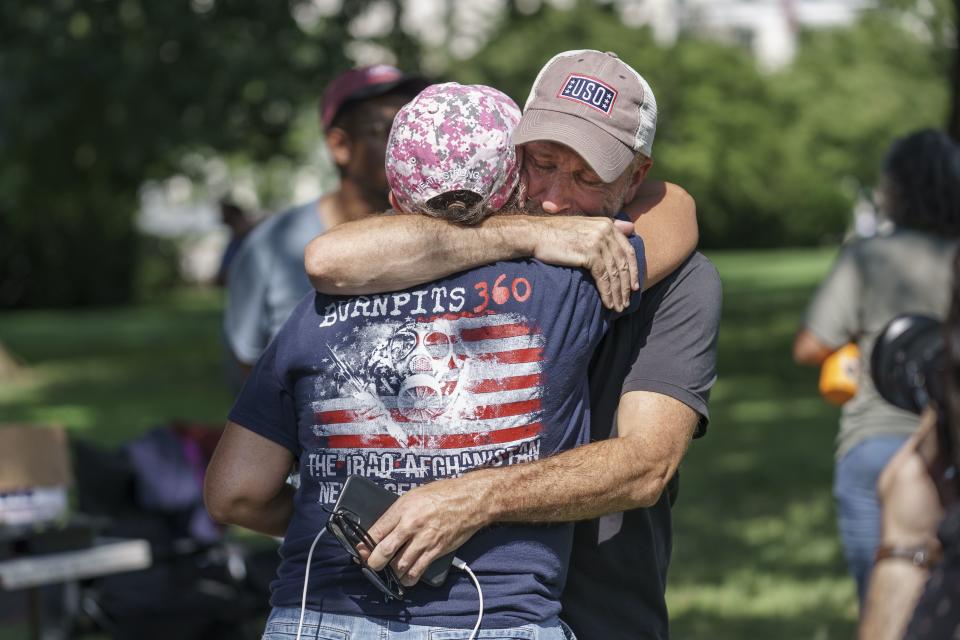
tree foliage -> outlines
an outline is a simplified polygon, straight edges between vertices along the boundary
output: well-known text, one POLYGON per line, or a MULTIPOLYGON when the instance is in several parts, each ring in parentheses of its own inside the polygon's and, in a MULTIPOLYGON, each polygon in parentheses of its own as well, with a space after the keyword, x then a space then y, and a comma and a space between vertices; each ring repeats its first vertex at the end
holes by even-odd
MULTIPOLYGON (((313 0, 266 2, 259 0, 52 0, 40 3, 15 0, 0 3, 0 208, 0 307, 112 303, 130 298, 139 243, 132 226, 138 189, 147 180, 190 169, 187 159, 219 154, 266 166, 300 155, 302 141, 293 132, 330 78, 348 65, 349 26, 374 0, 343 1, 339 14, 322 19, 313 0)), ((881 0, 887 9, 874 12, 853 29, 805 33, 797 61, 774 76, 761 74, 745 49, 683 35, 672 47, 658 46, 647 29, 624 26, 611 4, 581 0, 565 11, 545 3, 532 16, 522 13, 517 2, 507 2, 498 32, 475 57, 451 65, 451 75, 463 82, 484 82, 504 89, 523 104, 537 71, 554 52, 578 48, 613 50, 649 78, 661 106, 653 175, 682 184, 697 198, 704 247, 778 246, 815 243, 841 233, 858 189, 874 182, 881 157, 893 138, 921 126, 936 126, 946 119, 947 80, 956 32, 951 0, 881 0)), ((413 70, 425 52, 397 23, 392 31, 372 41, 393 51, 402 65, 413 70)), ((385 0, 397 17, 409 4, 401 0, 385 0)))
POLYGON ((674 46, 658 47, 647 30, 625 27, 609 9, 582 1, 569 10, 546 8, 531 16, 511 15, 488 45, 455 71, 459 81, 490 83, 507 91, 522 104, 539 69, 555 51, 584 48, 615 51, 644 75, 656 93, 660 115, 655 146, 653 176, 682 184, 697 198, 703 247, 729 247, 806 245, 837 237, 845 229, 858 189, 873 184, 884 152, 894 138, 920 126, 940 126, 946 115, 946 58, 934 42, 905 29, 897 15, 890 12, 871 14, 853 29, 818 31, 803 34, 799 57, 791 67, 774 75, 761 74, 750 55, 739 47, 682 36, 674 46))
POLYGON ((121 302, 130 297, 137 243, 132 224, 139 186, 150 177, 164 177, 176 171, 181 157, 189 149, 210 149, 224 153, 241 151, 255 161, 292 153, 287 133, 299 108, 316 101, 328 78, 350 65, 344 53, 347 20, 366 3, 349 3, 350 10, 333 20, 296 20, 310 3, 249 0, 58 0, 40 3, 17 1, 0 3, 0 190, 0 307, 121 302))

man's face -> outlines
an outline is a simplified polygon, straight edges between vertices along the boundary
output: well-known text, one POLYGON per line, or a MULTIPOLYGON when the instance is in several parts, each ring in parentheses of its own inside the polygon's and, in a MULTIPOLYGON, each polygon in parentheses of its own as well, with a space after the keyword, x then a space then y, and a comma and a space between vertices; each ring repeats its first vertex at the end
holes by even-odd
POLYGON ((586 161, 570 148, 557 143, 545 141, 533 141, 522 146, 524 162, 521 175, 526 187, 526 209, 531 212, 553 215, 589 215, 613 217, 621 210, 649 169, 650 161, 629 169, 612 183, 603 182, 586 161))
POLYGON ((353 180, 371 197, 382 199, 385 203, 389 189, 385 173, 385 152, 393 120, 400 108, 410 100, 410 96, 399 94, 389 94, 366 100, 352 107, 358 111, 351 115, 350 123, 343 128, 347 134, 341 166, 344 176, 353 180))

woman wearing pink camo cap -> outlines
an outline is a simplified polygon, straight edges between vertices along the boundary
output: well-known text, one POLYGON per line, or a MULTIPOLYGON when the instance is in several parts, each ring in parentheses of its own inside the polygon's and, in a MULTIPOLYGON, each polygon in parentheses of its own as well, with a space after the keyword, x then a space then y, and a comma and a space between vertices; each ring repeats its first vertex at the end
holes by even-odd
POLYGON ((519 158, 510 138, 522 115, 515 102, 501 91, 487 86, 446 83, 429 86, 400 110, 394 121, 386 151, 386 173, 391 192, 391 203, 395 209, 409 213, 420 213, 467 225, 477 224, 491 213, 504 207, 515 193, 519 182, 519 158))

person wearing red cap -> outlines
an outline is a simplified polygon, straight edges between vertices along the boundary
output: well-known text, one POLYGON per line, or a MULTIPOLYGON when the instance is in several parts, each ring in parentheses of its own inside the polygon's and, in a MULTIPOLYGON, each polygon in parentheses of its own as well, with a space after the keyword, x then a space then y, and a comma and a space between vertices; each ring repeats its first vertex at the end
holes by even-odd
POLYGON ((466 228, 421 216, 396 216, 346 225, 312 241, 304 261, 316 289, 330 294, 367 294, 401 289, 495 261, 532 257, 554 264, 585 268, 591 272, 606 305, 624 309, 632 290, 640 287, 611 214, 622 211, 629 215, 646 248, 647 278, 641 310, 615 322, 595 353, 591 366, 591 443, 535 462, 473 472, 426 485, 405 493, 369 532, 377 544, 367 563, 376 570, 390 563, 406 585, 416 581, 431 561, 455 547, 470 532, 496 522, 577 522, 562 615, 581 639, 668 638, 668 618, 664 594, 671 547, 671 508, 677 496, 679 463, 692 438, 704 434, 708 420, 707 400, 714 381, 721 294, 718 271, 698 252, 667 267, 668 277, 651 286, 657 252, 679 237, 697 237, 692 199, 677 186, 647 183, 658 111, 652 90, 639 73, 612 53, 579 49, 555 55, 538 74, 513 140, 524 153, 523 175, 529 206, 541 216, 495 215, 476 228, 466 228), (359 262, 358 255, 379 257, 359 262))
POLYGON ((250 233, 230 265, 224 325, 226 343, 236 361, 246 373, 281 326, 297 303, 312 288, 303 270, 303 250, 310 240, 324 231, 346 221, 357 220, 389 208, 384 167, 384 149, 393 118, 399 109, 427 84, 423 79, 407 75, 390 65, 373 65, 346 71, 328 85, 320 105, 320 119, 324 129, 326 143, 340 176, 340 184, 337 190, 273 216, 250 233))

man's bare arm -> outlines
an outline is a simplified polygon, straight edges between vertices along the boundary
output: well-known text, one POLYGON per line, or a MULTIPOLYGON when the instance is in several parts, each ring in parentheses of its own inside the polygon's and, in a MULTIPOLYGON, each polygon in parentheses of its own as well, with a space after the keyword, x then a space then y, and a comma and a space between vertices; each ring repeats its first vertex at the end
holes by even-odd
POLYGON ((676 469, 691 439, 699 418, 693 410, 675 399, 649 392, 631 392, 622 397, 619 408, 618 437, 586 445, 537 462, 472 472, 456 479, 440 480, 417 488, 403 495, 370 530, 372 538, 379 541, 368 561, 375 568, 382 567, 400 550, 392 563, 408 585, 414 583, 434 559, 461 545, 478 530, 495 522, 557 522, 578 520, 655 504, 676 469))
POLYGON ((634 223, 635 231, 644 241, 646 260, 646 276, 643 289, 649 288, 677 269, 696 249, 699 239, 695 200, 683 189, 671 183, 653 182, 644 184, 633 201, 624 208, 634 223))
MULTIPOLYGON (((636 256, 625 235, 633 231, 631 224, 597 217, 535 217, 515 215, 493 216, 477 227, 463 227, 427 217, 413 215, 380 217, 342 224, 311 241, 305 252, 305 268, 315 288, 323 293, 351 295, 397 290, 438 279, 460 271, 500 260, 534 257, 551 264, 588 269, 596 282, 603 302, 608 307, 619 310, 628 307, 630 293, 639 286, 636 256)), ((692 252, 697 242, 695 203, 682 189, 661 183, 644 184, 640 195, 626 208, 636 219, 646 242, 663 244, 662 248, 648 249, 646 286, 666 276, 692 252)))
POLYGON ((372 217, 339 225, 311 241, 305 252, 305 267, 314 287, 322 293, 348 295, 355 295, 397 290, 435 280, 459 271, 504 259, 512 259, 531 255, 533 246, 527 222, 523 217, 505 216, 496 220, 489 218, 482 224, 474 227, 460 226, 423 215, 388 215, 372 217))
POLYGON ((618 437, 593 443, 543 460, 539 463, 512 468, 516 477, 506 482, 499 477, 499 469, 484 470, 475 482, 487 481, 488 522, 516 521, 563 522, 597 517, 605 514, 654 505, 679 466, 699 420, 698 414, 678 400, 661 394, 637 391, 623 395, 618 410, 618 437), (517 487, 519 481, 530 490, 501 491, 504 486, 517 487))
POLYGON ((354 295, 397 290, 436 280, 457 272, 502 260, 535 257, 551 264, 587 268, 594 277, 605 305, 618 311, 628 307, 630 294, 639 284, 635 253, 625 235, 632 232, 632 224, 601 218, 567 217, 535 217, 519 215, 495 215, 476 227, 466 227, 421 215, 380 216, 343 224, 312 240, 305 250, 305 268, 317 291, 331 294, 354 295), (631 268, 621 270, 620 264, 631 268))
POLYGON ((293 463, 293 456, 289 450, 235 423, 228 422, 205 475, 204 486, 204 501, 208 511, 215 521, 226 524, 235 524, 269 535, 284 536, 293 511, 293 489, 285 481, 293 463))

